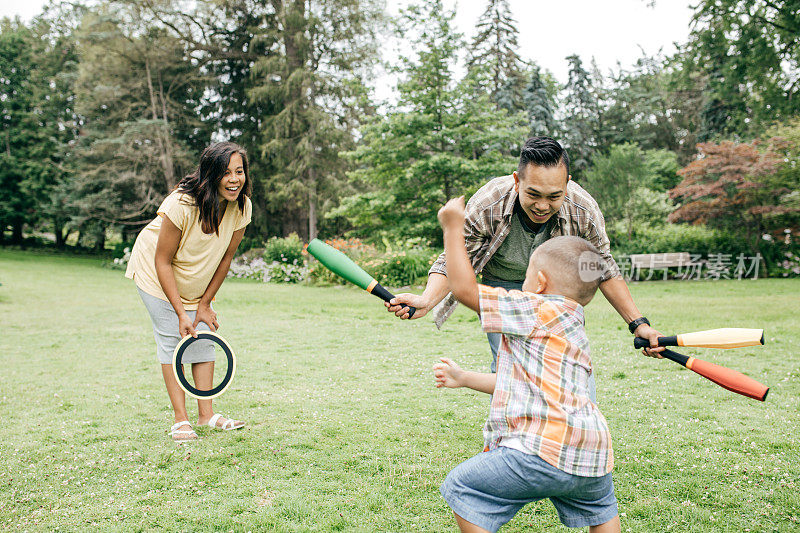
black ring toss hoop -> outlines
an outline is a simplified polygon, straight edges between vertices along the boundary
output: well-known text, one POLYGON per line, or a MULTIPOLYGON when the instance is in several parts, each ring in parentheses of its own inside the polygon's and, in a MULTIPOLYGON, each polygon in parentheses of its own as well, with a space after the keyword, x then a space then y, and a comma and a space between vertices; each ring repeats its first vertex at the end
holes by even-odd
POLYGON ((188 394, 193 397, 200 399, 212 399, 222 394, 228 387, 231 383, 235 374, 236 364, 236 358, 230 346, 223 337, 213 332, 207 331, 197 332, 197 338, 188 335, 182 339, 176 347, 173 356, 173 371, 177 381, 181 388, 188 394), (225 377, 219 385, 207 391, 200 390, 192 386, 186 378, 183 370, 182 357, 187 347, 197 340, 210 340, 220 346, 225 353, 227 358, 227 371, 225 377))

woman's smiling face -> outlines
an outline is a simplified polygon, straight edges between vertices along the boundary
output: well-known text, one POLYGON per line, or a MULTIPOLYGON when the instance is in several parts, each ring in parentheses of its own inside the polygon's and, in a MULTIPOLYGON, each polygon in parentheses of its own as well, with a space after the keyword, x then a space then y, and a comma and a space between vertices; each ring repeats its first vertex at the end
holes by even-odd
POLYGON ((218 191, 221 198, 232 202, 237 200, 239 195, 244 188, 246 182, 246 178, 242 156, 238 153, 233 153, 230 158, 228 166, 219 184, 218 191))

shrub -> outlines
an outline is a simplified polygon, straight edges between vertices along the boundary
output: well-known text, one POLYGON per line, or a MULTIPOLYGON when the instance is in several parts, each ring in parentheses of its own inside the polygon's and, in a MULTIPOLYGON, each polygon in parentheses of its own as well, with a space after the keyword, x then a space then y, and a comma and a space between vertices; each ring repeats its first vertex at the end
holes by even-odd
POLYGON ((363 265, 365 269, 374 276, 379 283, 386 286, 396 287, 412 285, 425 278, 432 263, 438 254, 431 249, 423 248, 413 248, 406 250, 389 251, 368 261, 363 265))
MULTIPOLYGON (((356 263, 363 267, 365 261, 374 256, 376 251, 374 246, 363 243, 360 239, 354 238, 340 239, 324 240, 325 243, 342 252, 356 263)), ((312 258, 309 258, 309 263, 308 282, 317 285, 330 285, 345 284, 346 281, 331 272, 320 263, 312 258)), ((304 248, 303 254, 307 254, 304 248)))
POLYGON ((722 253, 736 255, 740 253, 751 254, 751 250, 743 238, 723 231, 706 227, 683 224, 643 225, 637 226, 630 238, 619 223, 607 227, 607 229, 614 255, 645 254, 676 252, 688 252, 692 254, 699 254, 705 257, 709 254, 722 253))
POLYGON ((303 261, 299 261, 295 259, 292 263, 280 262, 276 261, 268 262, 261 257, 249 257, 244 255, 233 259, 227 276, 231 277, 252 279, 264 282, 289 283, 299 283, 305 281, 308 276, 308 268, 303 261))
POLYGON ((299 264, 303 262, 303 254, 304 246, 302 241, 296 233, 293 233, 284 238, 274 237, 264 243, 264 249, 263 258, 268 263, 275 262, 293 264, 299 264))
POLYGON ((238 248, 237 253, 244 253, 249 251, 253 249, 263 249, 264 243, 263 238, 259 236, 249 236, 245 235, 242 240, 238 248))
POLYGON ((125 247, 121 250, 121 256, 115 256, 112 262, 108 263, 104 263, 104 265, 114 269, 126 270, 131 254, 131 246, 125 247))
MULTIPOLYGON (((375 246, 364 243, 358 239, 333 239, 325 242, 344 253, 382 284, 391 287, 408 286, 423 280, 427 275, 428 270, 438 254, 433 250, 420 245, 419 240, 409 240, 394 244, 384 241, 387 251, 380 251, 375 246)), ((337 284, 346 284, 344 280, 332 273, 318 262, 314 261, 309 266, 309 279, 311 283, 324 285, 337 284)))

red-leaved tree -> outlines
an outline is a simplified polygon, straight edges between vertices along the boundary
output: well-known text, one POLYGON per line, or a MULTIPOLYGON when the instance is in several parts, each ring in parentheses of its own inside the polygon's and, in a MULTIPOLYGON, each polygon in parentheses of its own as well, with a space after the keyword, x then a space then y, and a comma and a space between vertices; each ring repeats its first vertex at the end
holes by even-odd
POLYGON ((775 173, 782 160, 770 147, 759 151, 758 141, 750 144, 725 141, 718 144, 709 142, 697 144, 699 158, 677 172, 683 179, 677 186, 669 191, 670 197, 678 202, 680 207, 668 216, 669 222, 688 222, 694 224, 702 224, 743 234, 753 246, 765 230, 765 214, 776 208, 780 192, 770 186, 767 178, 775 173))

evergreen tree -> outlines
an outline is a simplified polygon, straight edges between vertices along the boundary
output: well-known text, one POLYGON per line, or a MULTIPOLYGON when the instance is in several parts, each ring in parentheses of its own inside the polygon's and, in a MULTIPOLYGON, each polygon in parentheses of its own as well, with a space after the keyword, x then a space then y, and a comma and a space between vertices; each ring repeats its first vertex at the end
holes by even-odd
POLYGON ((596 88, 591 74, 585 69, 579 56, 572 55, 566 58, 570 65, 568 80, 563 90, 564 94, 562 99, 564 117, 562 121, 563 141, 571 157, 571 170, 573 177, 579 177, 589 168, 593 154, 598 148, 597 131, 601 130, 600 109, 596 88))
POLYGON ((436 211, 448 198, 473 192, 490 177, 511 173, 518 159, 504 154, 518 150, 526 130, 524 115, 508 116, 505 110, 498 110, 486 94, 476 90, 491 74, 475 68, 461 82, 455 79, 456 54, 461 45, 460 37, 452 28, 452 13, 445 10, 440 0, 427 0, 419 6, 413 6, 403 13, 408 30, 418 20, 428 21, 413 38, 415 45, 413 57, 404 59, 401 68, 403 78, 398 87, 400 98, 397 108, 385 117, 377 117, 362 131, 363 139, 351 156, 358 168, 349 174, 357 188, 366 191, 346 199, 336 213, 348 218, 362 236, 368 235, 375 240, 388 234, 397 237, 423 237, 431 241, 441 241, 441 232, 437 230, 436 211))
POLYGON ((558 137, 557 126, 555 115, 556 105, 554 97, 555 91, 551 89, 553 84, 547 84, 538 65, 534 65, 531 70, 529 80, 525 88, 523 99, 528 116, 530 131, 530 136, 541 136, 558 137))
POLYGON ((488 0, 487 5, 476 26, 477 32, 472 41, 471 48, 471 57, 468 63, 468 69, 485 69, 489 72, 486 87, 496 105, 512 114, 526 110, 524 95, 526 84, 525 70, 526 64, 517 53, 518 47, 517 35, 518 31, 507 0, 488 0))
POLYGON ((261 118, 259 148, 267 165, 267 176, 262 193, 270 208, 306 221, 308 239, 317 237, 320 207, 327 208, 326 200, 336 200, 345 174, 345 162, 338 153, 353 146, 353 135, 361 117, 369 111, 363 75, 377 57, 375 35, 382 13, 373 0, 324 0, 310 4, 304 0, 272 0, 274 22, 261 30, 256 38, 269 44, 269 54, 255 62, 252 72, 254 83, 247 95, 267 111, 261 118))

